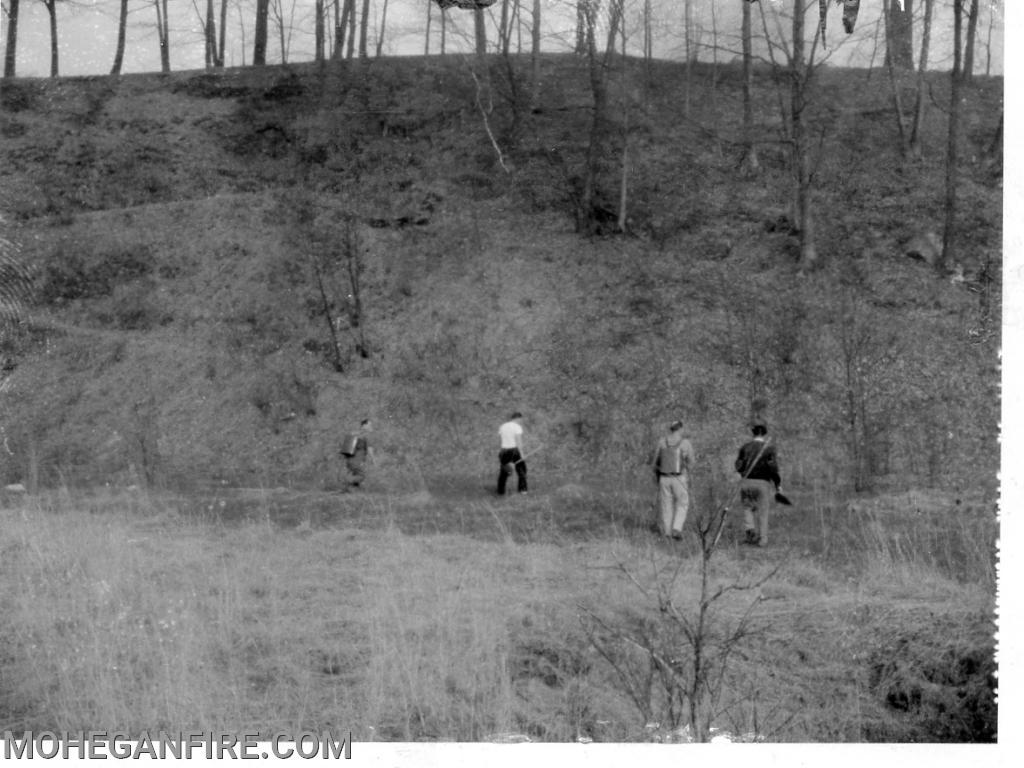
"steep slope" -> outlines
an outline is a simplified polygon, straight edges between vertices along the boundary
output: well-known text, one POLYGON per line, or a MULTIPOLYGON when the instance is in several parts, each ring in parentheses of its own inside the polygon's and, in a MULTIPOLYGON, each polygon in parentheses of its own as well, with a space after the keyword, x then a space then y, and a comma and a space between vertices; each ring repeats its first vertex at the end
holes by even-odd
MULTIPOLYGON (((818 190, 823 268, 807 276, 797 272, 785 220, 787 180, 770 76, 761 79, 758 110, 766 138, 763 176, 750 180, 736 169, 738 83, 729 69, 707 70, 694 115, 684 116, 677 97, 682 70, 664 63, 651 81, 638 68, 613 86, 615 111, 600 183, 601 200, 616 200, 623 104, 629 104, 630 234, 586 240, 574 234, 570 213, 591 111, 583 64, 572 57, 546 59, 541 107, 530 114, 497 64, 492 75, 496 108, 484 124, 465 63, 453 60, 381 60, 356 68, 295 68, 18 83, 2 92, 2 199, 23 259, 37 268, 40 299, 29 324, 4 336, 11 373, 3 397, 7 480, 104 482, 132 475, 176 485, 210 480, 331 487, 339 434, 365 414, 377 417, 385 483, 398 488, 416 473, 490 474, 493 427, 513 408, 524 410, 550 472, 633 473, 654 431, 670 415, 683 415, 711 475, 724 475, 753 399, 766 399, 795 482, 990 485, 996 464, 999 194, 980 155, 989 140, 986 106, 1002 97, 998 81, 973 93, 967 142, 980 158, 963 173, 964 250, 971 282, 957 285, 901 255, 900 243, 940 220, 939 152, 918 166, 897 160, 883 96, 870 89, 838 89, 849 74, 825 71, 811 121, 821 135, 818 190)), ((943 125, 936 115, 929 135, 941 137, 943 125)))

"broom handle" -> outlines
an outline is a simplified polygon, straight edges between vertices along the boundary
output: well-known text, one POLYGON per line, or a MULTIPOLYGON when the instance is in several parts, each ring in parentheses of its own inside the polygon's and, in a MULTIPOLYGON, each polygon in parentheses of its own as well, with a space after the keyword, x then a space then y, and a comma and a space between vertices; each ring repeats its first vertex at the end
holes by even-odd
POLYGON ((513 464, 517 464, 523 462, 527 457, 532 455, 543 449, 543 444, 526 453, 521 456, 520 459, 516 460, 513 464))
MULTIPOLYGON (((739 490, 740 483, 748 477, 750 473, 757 464, 767 447, 771 439, 771 436, 767 436, 758 453, 748 467, 733 491, 729 498, 729 502, 731 502, 739 490)), ((709 550, 712 552, 717 545, 721 536, 729 509, 728 503, 722 508, 716 534, 709 550)))

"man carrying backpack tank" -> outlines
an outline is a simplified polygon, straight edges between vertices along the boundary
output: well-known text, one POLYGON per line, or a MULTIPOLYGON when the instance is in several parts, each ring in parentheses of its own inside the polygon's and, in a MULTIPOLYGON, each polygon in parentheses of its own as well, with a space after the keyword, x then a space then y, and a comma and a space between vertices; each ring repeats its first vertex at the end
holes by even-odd
POLYGON ((363 419, 357 431, 347 435, 343 438, 341 452, 344 457, 349 476, 348 485, 349 489, 358 488, 366 477, 366 463, 374 463, 374 455, 373 450, 369 443, 369 436, 372 431, 372 424, 370 419, 363 419))
POLYGON ((680 419, 669 424, 668 433, 659 440, 651 461, 659 485, 660 531, 663 535, 678 539, 682 538, 682 530, 688 513, 689 499, 689 470, 695 460, 693 448, 689 440, 684 438, 682 432, 683 423, 680 419))

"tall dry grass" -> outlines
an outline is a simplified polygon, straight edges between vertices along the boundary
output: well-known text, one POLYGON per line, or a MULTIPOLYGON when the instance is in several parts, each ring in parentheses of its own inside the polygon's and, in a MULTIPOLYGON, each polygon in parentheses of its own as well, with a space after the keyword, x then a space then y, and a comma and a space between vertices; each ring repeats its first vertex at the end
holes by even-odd
MULTIPOLYGON (((528 728, 567 740, 570 728, 559 730, 557 713, 525 711, 514 689, 524 654, 516 635, 544 635, 547 630, 524 631, 551 604, 560 605, 566 564, 554 547, 477 542, 449 536, 407 537, 393 527, 375 532, 339 529, 279 529, 262 520, 229 527, 192 522, 129 497, 82 500, 54 497, 2 511, 5 536, 0 567, 5 676, 10 683, 0 700, 0 724, 5 728, 116 729, 133 733, 157 728, 277 732, 342 726, 361 739, 481 739, 528 728)), ((557 647, 560 636, 541 642, 557 647)))
MULTIPOLYGON (((77 497, 66 493, 35 497, 1 509, 0 578, 0 644, 5 686, 0 693, 0 729, 217 730, 272 733, 335 728, 351 731, 357 740, 661 740, 675 738, 641 716, 615 671, 588 638, 586 616, 656 627, 660 614, 651 589, 673 573, 675 604, 692 611, 700 594, 696 542, 665 543, 640 526, 620 522, 649 514, 648 506, 636 497, 571 498, 573 508, 592 503, 593 520, 612 521, 605 534, 521 538, 521 523, 529 519, 553 532, 569 501, 548 496, 505 505, 474 501, 466 516, 494 522, 488 536, 451 533, 413 536, 400 532, 405 515, 426 513, 390 500, 366 501, 383 524, 374 530, 346 526, 340 519, 283 529, 266 518, 228 525, 190 520, 165 501, 142 493, 77 497)), ((748 584, 779 564, 779 574, 753 592, 739 590, 717 605, 709 630, 719 638, 750 610, 754 630, 730 655, 712 727, 778 741, 845 741, 931 733, 935 727, 921 715, 911 727, 900 722, 885 699, 913 694, 933 669, 906 652, 897 666, 883 664, 887 650, 938 620, 955 643, 947 649, 950 661, 986 659, 982 640, 991 591, 981 582, 965 583, 938 571, 902 539, 886 531, 891 522, 879 511, 860 531, 864 562, 851 577, 851 561, 834 564, 783 543, 795 529, 780 521, 777 547, 762 552, 739 548, 726 537, 713 560, 712 587, 748 584)), ((955 700, 960 687, 929 681, 931 713, 955 700)), ((635 665, 644 660, 623 645, 623 659, 635 665)), ((945 551, 932 533, 932 558, 945 551)), ((976 675, 967 690, 983 699, 976 675)))

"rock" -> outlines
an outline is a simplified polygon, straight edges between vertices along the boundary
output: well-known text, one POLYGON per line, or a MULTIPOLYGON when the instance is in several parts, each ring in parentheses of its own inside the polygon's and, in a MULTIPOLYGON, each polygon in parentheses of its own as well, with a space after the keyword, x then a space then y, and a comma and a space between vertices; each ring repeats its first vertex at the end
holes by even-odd
POLYGON ((923 261, 932 266, 937 265, 942 252, 942 243, 940 238, 934 233, 930 231, 923 231, 916 234, 908 240, 903 249, 904 254, 912 258, 923 261))
POLYGON ((557 490, 557 494, 565 497, 577 499, 582 498, 586 495, 587 489, 583 486, 573 483, 568 483, 561 486, 557 490))
POLYGON ((414 506, 422 506, 432 503, 434 499, 431 493, 425 490, 421 490, 404 496, 401 500, 402 503, 414 506))

